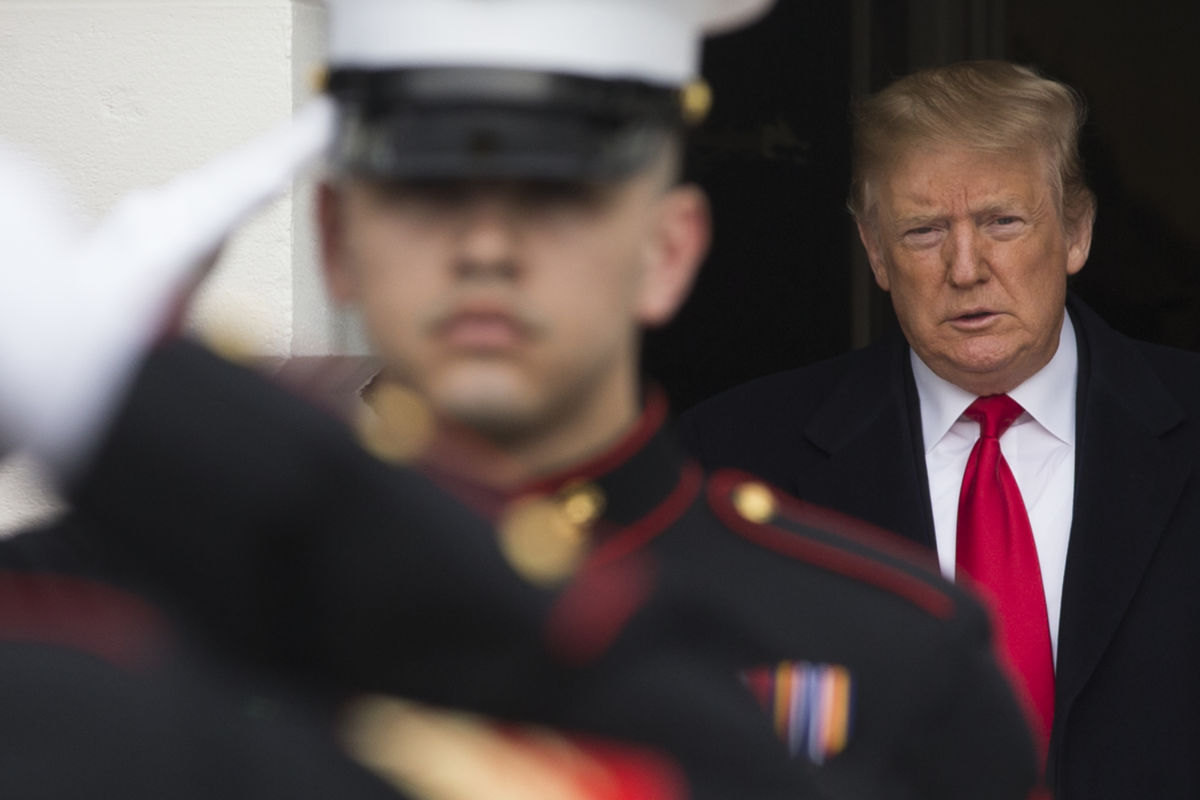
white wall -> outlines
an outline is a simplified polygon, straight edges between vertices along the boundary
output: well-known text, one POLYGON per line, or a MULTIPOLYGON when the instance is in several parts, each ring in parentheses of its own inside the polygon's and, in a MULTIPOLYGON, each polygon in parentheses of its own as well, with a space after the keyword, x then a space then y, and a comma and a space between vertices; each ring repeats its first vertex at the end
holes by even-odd
MULTIPOLYGON (((323 10, 317 0, 0 0, 0 136, 51 164, 79 194, 84 211, 96 218, 130 187, 159 182, 249 138, 282 119, 306 98, 323 49, 323 10)), ((199 329, 216 329, 268 357, 355 352, 357 345, 349 324, 326 305, 315 263, 310 224, 310 187, 302 186, 251 223, 229 244, 221 264, 196 302, 192 324, 199 329)), ((18 458, 0 466, 0 533, 45 513, 54 503, 18 458)))

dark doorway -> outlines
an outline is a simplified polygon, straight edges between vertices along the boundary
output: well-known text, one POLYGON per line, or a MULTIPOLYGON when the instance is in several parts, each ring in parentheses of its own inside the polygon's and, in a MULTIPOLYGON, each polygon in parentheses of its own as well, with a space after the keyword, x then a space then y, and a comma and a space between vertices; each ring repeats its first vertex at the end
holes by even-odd
POLYGON ((708 43, 704 72, 716 95, 713 114, 692 138, 688 174, 708 190, 713 204, 716 233, 713 249, 687 307, 672 325, 646 338, 647 372, 665 387, 677 411, 749 378, 829 357, 888 334, 895 325, 886 296, 873 287, 844 204, 849 172, 848 108, 851 98, 919 67, 964 59, 1001 57, 1028 64, 1081 90, 1091 110, 1083 152, 1100 207, 1090 260, 1072 287, 1116 328, 1137 337, 1200 351, 1200 170, 1200 150, 1194 143, 1200 109, 1200 64, 1192 44, 1200 39, 1200 3, 1157 2, 1097 4, 1078 0, 857 0, 845 3, 780 2, 759 25, 708 43))
POLYGON ((713 208, 715 235, 712 251, 687 306, 672 325, 647 337, 646 356, 649 374, 665 386, 677 411, 717 391, 759 375, 841 352, 850 346, 849 308, 850 290, 849 258, 851 222, 843 204, 849 172, 848 123, 851 13, 848 4, 788 2, 784 0, 757 26, 708 42, 703 70, 715 94, 712 113, 690 142, 688 174, 708 190, 713 208))

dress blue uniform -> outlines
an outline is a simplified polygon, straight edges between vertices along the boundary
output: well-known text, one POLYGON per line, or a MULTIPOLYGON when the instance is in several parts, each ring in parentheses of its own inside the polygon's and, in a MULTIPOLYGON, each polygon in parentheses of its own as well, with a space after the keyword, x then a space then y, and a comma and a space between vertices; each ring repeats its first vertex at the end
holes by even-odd
POLYGON ((379 691, 656 745, 680 759, 698 796, 769 796, 781 782, 808 782, 835 797, 1026 797, 1035 783, 1035 767, 1028 727, 994 658, 986 616, 974 600, 942 579, 930 565, 863 523, 788 498, 748 475, 724 471, 709 477, 680 457, 663 425, 664 407, 652 400, 640 424, 609 453, 508 496, 450 484, 474 509, 450 502, 435 484, 407 469, 383 464, 360 449, 338 422, 197 348, 173 343, 152 356, 102 450, 72 494, 78 511, 103 526, 105 542, 147 565, 164 590, 185 599, 205 629, 276 666, 318 674, 352 690, 379 691), (521 562, 502 546, 511 511, 535 501, 563 509, 580 531, 584 560, 551 591, 521 579, 521 562))

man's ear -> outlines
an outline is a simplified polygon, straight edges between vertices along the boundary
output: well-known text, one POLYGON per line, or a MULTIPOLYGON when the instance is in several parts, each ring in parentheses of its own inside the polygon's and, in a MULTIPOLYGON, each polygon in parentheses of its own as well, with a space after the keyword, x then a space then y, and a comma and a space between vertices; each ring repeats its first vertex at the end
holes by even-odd
POLYGON ((708 250, 711 239, 711 218, 707 197, 697 185, 688 184, 671 188, 661 199, 654 230, 647 244, 646 267, 638 308, 639 320, 642 325, 652 327, 668 323, 684 302, 708 250))
POLYGON ((1073 275, 1079 272, 1085 264, 1090 252, 1095 214, 1093 209, 1076 223, 1073 230, 1069 229, 1067 240, 1068 247, 1067 260, 1067 275, 1073 275))
POLYGON ((879 288, 885 292, 889 291, 889 279, 877 229, 871 223, 860 218, 856 218, 856 224, 860 239, 867 255, 874 278, 879 288))
POLYGON ((348 262, 346 222, 346 198, 344 189, 323 181, 316 189, 316 216, 322 269, 328 294, 335 303, 343 305, 353 302, 357 295, 356 289, 348 262))

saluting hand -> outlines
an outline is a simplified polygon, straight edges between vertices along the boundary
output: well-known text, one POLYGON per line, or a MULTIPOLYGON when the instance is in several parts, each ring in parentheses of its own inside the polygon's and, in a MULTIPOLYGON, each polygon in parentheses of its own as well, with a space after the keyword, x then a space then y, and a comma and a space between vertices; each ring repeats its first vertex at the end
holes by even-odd
POLYGON ((138 364, 184 298, 206 272, 223 243, 245 218, 290 186, 294 176, 328 149, 336 126, 333 102, 322 96, 299 111, 291 120, 265 135, 159 187, 135 191, 125 197, 103 221, 82 237, 73 223, 66 194, 32 160, 0 147, 0 323, 0 443, 23 447, 63 478, 84 463, 138 364))

